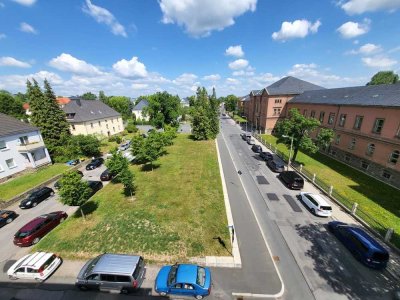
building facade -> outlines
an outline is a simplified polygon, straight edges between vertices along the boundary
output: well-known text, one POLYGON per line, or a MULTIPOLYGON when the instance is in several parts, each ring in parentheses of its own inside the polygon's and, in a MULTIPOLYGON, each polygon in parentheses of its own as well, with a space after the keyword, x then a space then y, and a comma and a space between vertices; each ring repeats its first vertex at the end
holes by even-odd
POLYGON ((149 104, 147 100, 140 100, 140 102, 132 109, 132 113, 135 115, 136 119, 136 120, 140 120, 149 121, 149 116, 148 116, 143 113, 143 109, 149 105, 147 104, 149 104))
POLYGON ((30 168, 34 168, 51 163, 51 159, 38 128, 32 126, 7 115, 0 113, 0 181, 6 179, 15 174, 30 168))
POLYGON ((330 128, 334 131, 335 135, 334 139, 330 146, 324 150, 329 155, 378 179, 400 188, 400 84, 388 85, 368 86, 332 89, 305 92, 295 97, 287 103, 284 114, 286 117, 290 108, 296 108, 305 116, 318 119, 321 123, 321 127, 330 128))

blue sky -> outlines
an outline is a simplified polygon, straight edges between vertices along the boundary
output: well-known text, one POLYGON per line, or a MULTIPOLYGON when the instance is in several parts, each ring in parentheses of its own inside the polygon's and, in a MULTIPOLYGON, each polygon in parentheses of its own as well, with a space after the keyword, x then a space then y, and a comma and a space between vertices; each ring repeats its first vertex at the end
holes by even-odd
POLYGON ((239 96, 247 95, 250 90, 262 88, 289 74, 325 87, 335 87, 363 85, 379 70, 393 70, 400 73, 400 0, 304 0, 300 1, 274 0, 111 0, 0 0, 0 88, 13 92, 26 92, 25 81, 32 77, 41 82, 46 77, 51 83, 57 95, 70 96, 90 91, 97 94, 99 90, 104 90, 107 95, 123 95, 133 97, 165 90, 183 97, 193 94, 197 86, 204 86, 210 90, 215 85, 218 97, 233 93, 239 96))

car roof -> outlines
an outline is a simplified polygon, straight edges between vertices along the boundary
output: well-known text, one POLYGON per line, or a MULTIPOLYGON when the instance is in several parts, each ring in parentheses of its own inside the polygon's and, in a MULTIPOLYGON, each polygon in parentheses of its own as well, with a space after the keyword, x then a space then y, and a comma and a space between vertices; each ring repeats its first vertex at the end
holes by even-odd
POLYGON ((374 239, 370 236, 363 230, 361 228, 349 226, 343 226, 350 232, 354 235, 356 236, 365 244, 371 249, 377 251, 387 253, 386 249, 385 249, 374 239))
POLYGON ((187 264, 180 264, 178 268, 176 279, 176 282, 187 283, 191 283, 195 284, 196 283, 197 275, 197 270, 198 266, 197 265, 187 264))
POLYGON ((47 215, 44 214, 44 215, 39 216, 35 218, 23 226, 19 231, 29 231, 33 229, 38 225, 42 223, 47 219, 47 215))
POLYGON ((92 273, 98 273, 117 274, 131 276, 135 270, 141 256, 132 255, 116 254, 103 254, 98 261, 92 271, 92 273))
POLYGON ((310 193, 302 193, 308 195, 312 197, 314 199, 322 206, 331 206, 330 203, 327 202, 321 195, 310 193))
POLYGON ((40 252, 36 252, 26 257, 20 265, 21 266, 26 267, 30 267, 34 269, 38 269, 54 254, 52 253, 40 252))
POLYGON ((8 210, 0 210, 0 215, 5 214, 9 214, 14 213, 14 211, 8 210))
POLYGON ((93 186, 98 184, 102 182, 100 181, 87 181, 87 182, 89 186, 93 186))

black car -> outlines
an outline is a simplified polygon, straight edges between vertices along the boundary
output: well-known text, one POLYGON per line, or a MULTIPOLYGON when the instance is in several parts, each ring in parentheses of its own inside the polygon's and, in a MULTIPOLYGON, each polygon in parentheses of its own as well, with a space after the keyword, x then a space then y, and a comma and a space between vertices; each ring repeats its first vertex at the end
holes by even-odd
POLYGON ((262 147, 259 145, 253 145, 251 148, 253 152, 258 153, 262 152, 262 147))
POLYGON ((111 180, 113 176, 109 170, 107 168, 100 176, 101 181, 107 181, 111 180))
POLYGON ((274 159, 273 158, 273 157, 272 153, 268 152, 260 152, 260 154, 259 154, 262 159, 266 161, 274 159))
POLYGON ((88 181, 88 184, 91 190, 90 197, 92 196, 98 191, 103 188, 103 185, 101 181, 88 181))
POLYGON ((4 210, 0 210, 0 227, 2 227, 5 225, 10 223, 18 216, 15 211, 4 210))
POLYGON ((42 187, 32 192, 26 199, 22 200, 19 206, 19 207, 23 209, 26 208, 30 208, 35 207, 41 202, 54 195, 54 190, 48 187, 42 187))
POLYGON ((279 178, 291 189, 302 189, 304 186, 304 182, 303 178, 294 171, 284 171, 279 174, 279 178))
POLYGON ((273 172, 279 172, 279 173, 284 171, 284 164, 278 161, 272 160, 267 160, 267 164, 273 172))
POLYGON ((92 170, 96 168, 101 166, 103 164, 104 160, 104 159, 100 157, 101 158, 96 158, 94 159, 86 166, 86 170, 92 170))
MULTIPOLYGON (((61 183, 59 179, 54 185, 54 188, 59 189, 61 188, 61 183)), ((77 170, 74 171, 77 173, 82 177, 84 176, 82 172, 83 171, 77 170)))

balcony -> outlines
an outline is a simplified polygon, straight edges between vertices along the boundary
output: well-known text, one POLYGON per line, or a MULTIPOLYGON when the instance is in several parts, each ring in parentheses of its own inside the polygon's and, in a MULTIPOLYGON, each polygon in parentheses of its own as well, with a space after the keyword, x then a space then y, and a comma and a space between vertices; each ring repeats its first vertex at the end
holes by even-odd
POLYGON ((22 145, 17 146, 17 151, 22 152, 32 152, 40 148, 46 147, 45 146, 43 141, 36 141, 38 142, 33 142, 25 144, 20 144, 22 145))

